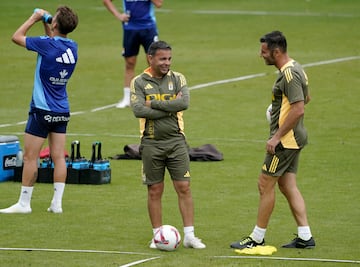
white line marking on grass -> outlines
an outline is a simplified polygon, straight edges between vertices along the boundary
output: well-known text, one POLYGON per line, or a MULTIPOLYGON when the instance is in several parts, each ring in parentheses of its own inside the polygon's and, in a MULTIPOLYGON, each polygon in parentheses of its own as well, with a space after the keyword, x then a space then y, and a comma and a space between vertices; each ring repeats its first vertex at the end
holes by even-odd
MULTIPOLYGON (((241 15, 264 16, 290 16, 297 17, 301 16, 308 17, 342 17, 349 18, 358 17, 360 16, 355 14, 337 13, 332 13, 310 12, 288 12, 272 11, 250 10, 191 10, 190 12, 194 14, 199 14, 230 15, 241 15)), ((188 10, 177 10, 161 8, 155 11, 158 13, 166 13, 179 12, 188 13, 188 10)), ((96 7, 88 7, 88 8, 99 11, 103 12, 107 11, 105 7, 94 6, 96 7)))
POLYGON ((87 250, 67 249, 60 249, 40 248, 0 248, 0 250, 9 251, 35 251, 54 252, 62 252, 89 253, 111 254, 122 254, 141 255, 147 255, 154 256, 154 254, 137 252, 130 252, 116 251, 112 251, 92 250, 87 250))
POLYGON ((264 16, 290 16, 297 17, 301 16, 310 17, 345 17, 349 18, 358 17, 358 15, 350 14, 325 13, 303 12, 281 12, 261 11, 257 11, 235 10, 196 10, 191 13, 199 14, 203 14, 226 15, 243 15, 264 16))
MULTIPOLYGON (((234 82, 261 77, 268 75, 268 73, 257 73, 259 74, 254 74, 243 76, 233 78, 206 83, 197 85, 190 87, 189 86, 189 90, 194 90, 212 86, 220 84, 222 84, 234 82)), ((356 60, 360 59, 360 56, 350 56, 352 57, 347 57, 334 59, 330 60, 315 62, 314 63, 302 64, 303 67, 310 67, 323 65, 337 63, 347 61, 356 60)), ((95 112, 103 110, 114 107, 117 103, 113 104, 112 104, 92 109, 91 112, 95 112)), ((21 122, 10 124, 0 124, 0 128, 2 128, 14 126, 21 124, 26 124, 26 120, 21 122)), ((71 115, 73 116, 88 113, 85 111, 79 111, 75 112, 72 112, 71 115)))
POLYGON ((1 126, 0 124, 0 128, 4 128, 7 127, 15 125, 13 124, 2 124, 1 126))
POLYGON ((75 112, 71 112, 70 114, 71 116, 76 115, 80 115, 85 113, 85 111, 79 111, 75 112))
POLYGON ((239 81, 255 78, 260 77, 266 76, 268 74, 264 73, 258 73, 260 74, 255 74, 251 75, 243 76, 229 79, 216 81, 208 83, 201 84, 190 87, 189 86, 189 90, 194 90, 215 85, 227 83, 239 81))
POLYGON ((353 56, 349 57, 339 58, 335 59, 322 61, 311 63, 306 64, 302 64, 303 67, 310 67, 322 65, 331 64, 341 62, 347 61, 356 60, 360 59, 360 56, 353 56))
POLYGON ((123 265, 119 266, 120 267, 128 267, 136 265, 149 261, 160 258, 161 257, 151 257, 153 258, 149 258, 133 262, 123 265))
POLYGON ((116 106, 116 102, 115 104, 111 104, 106 106, 101 107, 92 109, 91 112, 94 112, 102 110, 109 108, 114 107, 116 106))
POLYGON ((360 261, 356 260, 351 260, 331 259, 311 258, 296 258, 278 257, 274 257, 258 256, 212 256, 215 258, 230 258, 249 259, 261 259, 276 260, 295 261, 310 261, 325 262, 344 263, 353 263, 360 264, 360 261))

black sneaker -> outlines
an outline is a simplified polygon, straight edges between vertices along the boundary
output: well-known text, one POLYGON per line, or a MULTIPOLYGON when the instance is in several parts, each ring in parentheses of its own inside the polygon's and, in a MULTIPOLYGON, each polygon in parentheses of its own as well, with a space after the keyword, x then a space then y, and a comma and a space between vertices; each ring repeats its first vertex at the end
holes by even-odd
POLYGON ((250 237, 246 237, 239 241, 235 242, 231 244, 230 245, 231 248, 239 249, 250 248, 261 245, 261 246, 265 245, 265 241, 263 239, 262 242, 258 243, 255 241, 249 236, 250 237))
POLYGON ((284 248, 295 248, 308 249, 315 248, 315 241, 312 236, 309 240, 306 241, 298 237, 297 237, 294 239, 289 243, 282 246, 284 248))

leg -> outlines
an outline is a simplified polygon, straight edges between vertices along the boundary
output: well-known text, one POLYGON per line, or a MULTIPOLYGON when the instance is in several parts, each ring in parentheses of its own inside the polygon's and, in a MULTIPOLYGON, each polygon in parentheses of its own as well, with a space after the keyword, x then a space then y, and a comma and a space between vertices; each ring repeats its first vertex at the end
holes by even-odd
POLYGON ((65 184, 67 175, 67 170, 65 160, 65 145, 66 137, 65 133, 55 133, 53 132, 49 134, 49 145, 50 149, 51 157, 54 163, 54 193, 52 201, 48 211, 56 213, 62 213, 62 203, 63 193, 65 188, 65 184))
POLYGON ((252 232, 249 236, 242 239, 242 240, 231 243, 229 247, 237 249, 251 248, 255 246, 264 245, 265 243, 264 239, 267 227, 272 213, 274 208, 275 202, 275 185, 278 181, 278 177, 271 176, 261 173, 259 176, 258 181, 259 201, 257 218, 257 222, 252 232))
POLYGON ((137 56, 131 56, 129 57, 125 57, 125 70, 124 83, 124 87, 130 87, 130 83, 133 78, 134 78, 135 74, 135 68, 137 60, 137 56))
POLYGON ((182 217, 184 228, 184 242, 183 240, 184 247, 189 248, 202 249, 206 248, 206 245, 202 243, 201 239, 195 237, 194 230, 194 207, 192 195, 190 187, 190 181, 185 181, 173 180, 173 184, 178 196, 178 203, 180 212, 182 217))
POLYGON ((296 179, 296 174, 291 172, 286 172, 278 181, 280 191, 283 193, 287 200, 292 213, 298 227, 298 237, 297 237, 289 243, 282 246, 282 247, 287 248, 315 248, 315 242, 312 236, 310 228, 308 223, 305 202, 297 186, 296 179))
POLYGON ((125 67, 124 82, 123 99, 115 106, 118 108, 122 108, 129 107, 130 105, 130 84, 135 75, 135 68, 136 64, 137 56, 132 56, 128 57, 124 57, 125 61, 125 67))
POLYGON ((150 219, 153 229, 158 228, 162 225, 162 209, 161 200, 164 188, 164 182, 159 182, 161 183, 151 184, 153 185, 148 185, 148 211, 150 219))
POLYGON ((278 180, 278 177, 274 177, 261 173, 258 178, 259 202, 258 209, 257 222, 252 232, 249 236, 242 239, 242 240, 231 243, 230 246, 231 248, 242 249, 256 246, 265 244, 264 238, 266 231, 275 203, 275 185, 278 180))
POLYGON ((50 149, 51 157, 54 163, 54 182, 56 182, 65 183, 67 174, 67 171, 65 159, 65 147, 66 135, 62 133, 50 133, 49 136, 49 145, 50 149))
POLYGON ((190 186, 190 182, 188 181, 183 181, 173 180, 174 187, 176 192, 177 192, 179 209, 182 217, 184 227, 191 226, 195 225, 194 224, 194 209, 192 196, 190 186))
POLYGON ((287 172, 280 178, 278 183, 280 191, 284 194, 289 204, 291 211, 298 226, 308 226, 308 223, 306 211, 305 202, 297 186, 296 179, 296 174, 287 172))
POLYGON ((266 229, 270 219, 275 203, 275 185, 279 178, 275 177, 269 176, 265 174, 261 173, 259 177, 258 184, 258 188, 260 196, 258 211, 257 220, 257 226, 262 227, 260 228, 266 229))
POLYGON ((31 199, 33 190, 33 186, 36 181, 38 173, 38 169, 37 162, 41 148, 45 140, 44 138, 39 137, 29 134, 25 133, 24 140, 24 163, 22 177, 22 183, 20 195, 18 202, 8 208, 0 210, 0 213, 32 213, 31 204, 31 199))
POLYGON ((22 185, 25 186, 33 186, 36 181, 38 173, 38 160, 41 148, 44 143, 45 139, 44 138, 25 133, 24 138, 24 163, 22 177, 22 185))

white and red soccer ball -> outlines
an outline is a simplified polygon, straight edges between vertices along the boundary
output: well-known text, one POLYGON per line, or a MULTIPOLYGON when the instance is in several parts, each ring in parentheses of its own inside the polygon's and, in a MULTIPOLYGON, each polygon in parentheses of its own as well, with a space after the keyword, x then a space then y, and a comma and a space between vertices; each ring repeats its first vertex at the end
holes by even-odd
POLYGON ((176 250, 179 246, 181 241, 181 237, 179 231, 174 226, 168 225, 162 225, 155 234, 154 237, 154 242, 157 248, 157 249, 167 251, 172 251, 176 250))

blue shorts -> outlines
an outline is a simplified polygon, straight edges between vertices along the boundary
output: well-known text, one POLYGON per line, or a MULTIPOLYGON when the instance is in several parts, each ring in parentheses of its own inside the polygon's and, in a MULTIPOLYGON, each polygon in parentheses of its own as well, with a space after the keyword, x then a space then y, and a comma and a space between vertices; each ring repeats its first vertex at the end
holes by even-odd
POLYGON ((144 46, 143 47, 146 54, 149 47, 154 41, 158 41, 158 33, 156 28, 149 28, 151 29, 133 30, 124 30, 123 35, 123 50, 122 55, 125 57, 137 56, 139 53, 140 46, 144 46))
POLYGON ((36 110, 29 112, 29 116, 25 130, 26 133, 39 137, 46 138, 50 132, 61 133, 66 133, 67 125, 70 119, 70 113, 57 113, 49 111, 42 110, 36 109, 36 110))

